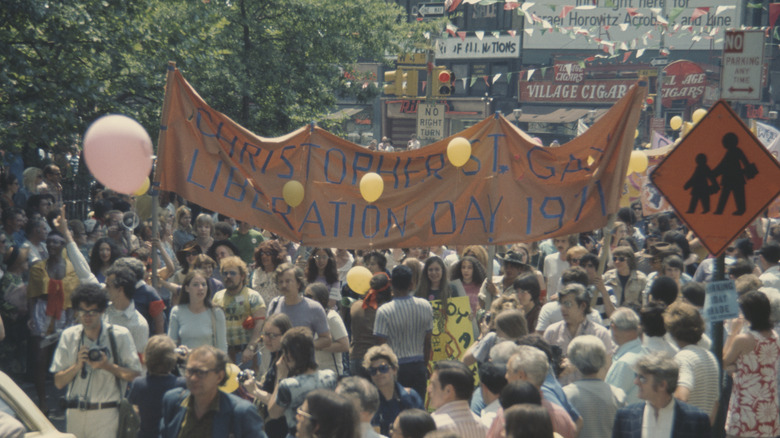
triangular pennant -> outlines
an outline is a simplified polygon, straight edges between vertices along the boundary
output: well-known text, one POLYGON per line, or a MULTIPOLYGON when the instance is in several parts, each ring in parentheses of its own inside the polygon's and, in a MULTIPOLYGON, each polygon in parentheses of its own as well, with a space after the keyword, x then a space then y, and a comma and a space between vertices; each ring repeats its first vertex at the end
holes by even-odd
POLYGON ((502 73, 497 73, 499 74, 495 74, 492 79, 492 83, 495 84, 498 80, 501 77, 502 73))
POLYGON ((698 7, 696 8, 695 8, 691 16, 691 20, 694 20, 699 17, 705 15, 709 12, 709 7, 698 7))
POLYGON ((528 72, 527 80, 530 80, 533 75, 535 71, 535 69, 529 69, 528 72))
POLYGON ((680 7, 672 9, 668 16, 668 20, 672 22, 676 20, 676 19, 684 10, 684 8, 680 7))
POLYGON ((464 31, 458 31, 457 34, 463 42, 464 41, 465 41, 466 36, 466 32, 464 31))
POLYGON ((470 87, 471 86, 473 86, 477 80, 479 78, 475 76, 473 77, 471 77, 470 87))
POLYGON ((563 6, 561 12, 559 16, 559 18, 565 18, 565 17, 570 11, 574 9, 574 6, 563 6))
POLYGON ((475 36, 481 41, 484 37, 484 31, 475 31, 475 36))
POLYGON ((621 62, 625 63, 630 56, 631 56, 632 52, 628 51, 630 52, 625 52, 623 57, 623 61, 621 62))
POLYGON ((516 30, 508 30, 507 32, 509 35, 513 37, 516 36, 516 30))

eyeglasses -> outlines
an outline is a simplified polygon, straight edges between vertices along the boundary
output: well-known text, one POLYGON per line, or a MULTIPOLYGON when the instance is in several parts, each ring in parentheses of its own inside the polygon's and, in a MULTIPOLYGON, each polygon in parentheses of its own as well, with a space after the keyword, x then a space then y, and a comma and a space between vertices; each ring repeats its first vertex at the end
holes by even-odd
POLYGON ((78 309, 78 313, 82 316, 94 316, 98 315, 102 313, 102 311, 98 310, 94 310, 78 309))
POLYGON ((209 372, 216 371, 216 369, 209 369, 189 368, 185 368, 184 370, 185 376, 193 377, 194 376, 200 378, 204 378, 209 372))
POLYGON ((330 258, 326 255, 323 255, 319 254, 313 256, 314 259, 319 260, 327 259, 330 258))
POLYGON ((576 303, 576 301, 563 301, 559 304, 563 307, 567 308, 571 308, 575 307, 576 303))
POLYGON ((641 374, 635 373, 635 379, 639 381, 641 384, 645 384, 649 381, 649 377, 641 374))
POLYGON ((273 254, 273 252, 269 251, 260 251, 259 254, 264 255, 272 256, 273 254))
POLYGON ((579 263, 581 259, 579 258, 572 258, 570 259, 571 263, 574 263, 579 264, 579 263))
POLYGON ((732 252, 736 250, 736 248, 734 247, 728 247, 727 249, 726 247, 726 252, 732 252))
POLYGON ((377 367, 369 367, 368 370, 371 376, 375 376, 379 373, 384 374, 389 372, 390 370, 390 366, 386 364, 384 364, 377 367))
POLYGON ((278 333, 263 332, 263 336, 265 336, 272 340, 276 339, 282 336, 282 334, 278 333))
POLYGON ((314 416, 309 413, 305 411, 301 408, 298 408, 296 412, 297 412, 297 414, 311 421, 315 420, 314 416))
POLYGON ((615 256, 612 258, 613 262, 617 261, 622 262, 626 261, 626 257, 622 256, 615 256))
POLYGON ((223 277, 234 276, 238 276, 240 272, 236 271, 222 271, 222 275, 223 277))

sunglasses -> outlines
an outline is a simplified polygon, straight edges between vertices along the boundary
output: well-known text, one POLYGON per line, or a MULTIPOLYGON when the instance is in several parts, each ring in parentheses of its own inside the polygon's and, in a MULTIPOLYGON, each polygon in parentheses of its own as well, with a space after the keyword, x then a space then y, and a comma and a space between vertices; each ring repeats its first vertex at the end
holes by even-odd
POLYGON ((375 367, 369 367, 368 370, 371 376, 375 376, 379 373, 384 374, 389 372, 390 370, 390 366, 386 364, 375 367))
POLYGON ((204 378, 207 374, 211 372, 216 371, 216 369, 209 369, 189 368, 185 368, 184 371, 185 376, 194 376, 200 378, 204 378))
POLYGON ((616 261, 622 262, 626 261, 626 257, 620 256, 615 256, 612 258, 613 262, 616 261))

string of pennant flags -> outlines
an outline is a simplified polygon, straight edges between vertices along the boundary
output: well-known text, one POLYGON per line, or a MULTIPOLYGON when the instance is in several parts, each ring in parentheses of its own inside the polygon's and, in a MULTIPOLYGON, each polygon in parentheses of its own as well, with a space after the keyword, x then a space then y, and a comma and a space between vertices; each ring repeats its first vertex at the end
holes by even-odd
MULTIPOLYGON (((576 66, 584 69, 587 64, 602 60, 613 60, 620 57, 622 63, 629 62, 633 57, 637 60, 642 57, 654 38, 654 30, 649 30, 643 35, 628 41, 612 41, 601 37, 597 32, 609 30, 610 26, 598 26, 589 28, 576 26, 558 26, 529 10, 538 3, 530 2, 522 3, 504 0, 445 0, 445 8, 452 12, 460 3, 486 5, 504 2, 504 10, 514 10, 519 16, 524 16, 528 25, 523 31, 529 37, 550 32, 555 32, 567 35, 572 39, 582 38, 603 52, 584 57, 580 60, 567 63, 559 63, 557 68, 563 68, 568 74, 576 66)), ((677 37, 696 42, 703 40, 711 40, 715 43, 723 42, 720 26, 671 25, 686 8, 678 7, 671 10, 666 17, 662 16, 663 8, 648 8, 654 15, 658 27, 666 27, 665 36, 673 40, 658 50, 660 56, 668 56, 675 48, 673 38, 677 37)), ((472 86, 479 80, 483 80, 487 86, 498 83, 504 77, 508 84, 513 77, 523 80, 530 80, 538 72, 543 78, 552 65, 492 75, 476 75, 455 79, 462 82, 463 87, 472 86)), ((518 30, 490 31, 462 31, 450 21, 441 34, 441 38, 460 38, 463 42, 470 33, 481 41, 491 36, 498 39, 504 34, 515 37, 518 30)), ((695 7, 689 19, 693 20, 710 13, 714 8, 714 17, 736 8, 736 5, 722 5, 713 7, 695 7)), ((539 5, 548 7, 562 19, 575 10, 594 10, 596 5, 564 6, 540 3, 539 5)), ((632 17, 644 15, 636 8, 625 7, 625 12, 632 17)), ((629 30, 629 23, 622 23, 615 26, 622 31, 629 30)), ((748 3, 747 8, 763 8, 762 3, 748 3)), ((614 0, 607 0, 604 6, 614 8, 614 0)), ((744 30, 765 28, 741 26, 744 30)), ((780 34, 775 27, 775 37, 780 40, 780 34)), ((424 35, 429 41, 432 35, 427 31, 424 35)), ((426 81, 422 81, 423 91, 426 86, 426 81)), ((368 83, 363 83, 364 89, 368 83)))

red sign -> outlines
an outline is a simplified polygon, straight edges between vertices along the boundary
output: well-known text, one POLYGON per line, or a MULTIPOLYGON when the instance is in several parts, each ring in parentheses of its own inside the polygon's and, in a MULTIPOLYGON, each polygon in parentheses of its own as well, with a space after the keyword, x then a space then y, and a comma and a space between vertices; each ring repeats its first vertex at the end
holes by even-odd
POLYGON ((780 165, 724 100, 719 100, 708 113, 652 173, 650 177, 654 184, 710 252, 717 255, 774 200, 780 191, 780 165))
POLYGON ((699 102, 704 94, 706 83, 706 75, 700 66, 690 61, 681 60, 672 63, 665 67, 664 71, 666 75, 666 79, 662 87, 662 102, 663 106, 668 108, 672 106, 673 101, 685 99, 687 107, 699 102))
POLYGON ((570 103, 614 103, 624 96, 635 80, 586 80, 581 83, 559 83, 552 81, 519 81, 519 102, 570 103))
POLYGON ((585 75, 585 70, 581 65, 574 63, 565 63, 561 62, 554 65, 554 82, 561 83, 579 83, 583 82, 585 75))

